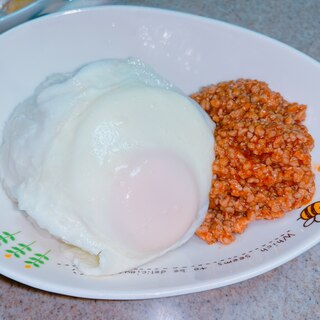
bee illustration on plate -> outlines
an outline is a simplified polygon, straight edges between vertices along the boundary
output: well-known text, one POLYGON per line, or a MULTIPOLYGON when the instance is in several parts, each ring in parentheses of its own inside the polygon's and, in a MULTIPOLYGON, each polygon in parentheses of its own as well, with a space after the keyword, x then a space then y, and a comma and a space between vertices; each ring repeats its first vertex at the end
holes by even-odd
POLYGON ((320 221, 320 200, 309 205, 301 211, 300 217, 297 219, 299 220, 301 219, 305 221, 303 225, 304 227, 308 227, 315 222, 319 223, 320 221))

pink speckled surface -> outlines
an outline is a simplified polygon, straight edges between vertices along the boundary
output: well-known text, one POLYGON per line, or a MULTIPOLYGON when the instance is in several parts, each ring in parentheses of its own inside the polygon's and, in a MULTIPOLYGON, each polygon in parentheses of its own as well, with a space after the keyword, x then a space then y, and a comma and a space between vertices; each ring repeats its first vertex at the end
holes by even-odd
MULTIPOLYGON (((136 301, 101 301, 80 299, 53 294, 34 289, 0 276, 0 320, 15 319, 147 319, 260 319, 318 319, 320 312, 320 243, 313 248, 292 261, 274 270, 255 278, 231 286, 199 293, 176 297, 136 301)), ((318 0, 297 1, 285 0, 278 1, 232 0, 225 1, 213 0, 202 0, 198 1, 182 0, 177 1, 159 0, 131 1, 81 0, 75 0, 62 5, 73 8, 89 4, 95 5, 101 3, 124 4, 152 6, 165 8, 197 14, 236 24, 260 32, 290 45, 320 61, 320 42, 319 38, 320 28, 320 4, 318 0)), ((54 5, 58 6, 59 0, 54 5)))

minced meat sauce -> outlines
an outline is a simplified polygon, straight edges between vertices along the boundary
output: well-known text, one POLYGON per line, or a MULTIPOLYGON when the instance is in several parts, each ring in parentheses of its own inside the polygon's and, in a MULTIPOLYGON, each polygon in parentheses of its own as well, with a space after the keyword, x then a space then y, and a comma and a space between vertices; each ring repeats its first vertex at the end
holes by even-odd
POLYGON ((302 123, 306 116, 306 106, 296 103, 288 103, 279 93, 271 91, 266 83, 255 80, 240 79, 236 81, 224 82, 206 87, 191 96, 196 101, 202 106, 216 124, 215 134, 215 158, 212 167, 214 177, 210 194, 210 204, 205 220, 197 232, 198 236, 210 244, 217 242, 227 244, 235 240, 235 233, 242 233, 246 228, 249 222, 259 219, 272 219, 281 217, 287 212, 305 205, 312 199, 315 187, 310 155, 314 142, 306 127, 302 123))

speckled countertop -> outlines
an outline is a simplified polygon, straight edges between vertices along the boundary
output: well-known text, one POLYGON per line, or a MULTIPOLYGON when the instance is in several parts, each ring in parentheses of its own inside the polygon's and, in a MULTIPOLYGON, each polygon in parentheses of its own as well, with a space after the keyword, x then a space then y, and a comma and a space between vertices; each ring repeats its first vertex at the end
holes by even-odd
MULTIPOLYGON (((320 314, 320 243, 313 248, 292 261, 272 271, 247 281, 222 288, 199 293, 175 297, 136 301, 106 301, 88 300, 57 295, 30 288, 0 275, 0 319, 119 319, 224 319, 318 319, 320 314)), ((93 0, 76 0, 71 2, 67 2, 67 6, 81 6, 87 3, 91 4, 104 3, 138 5, 159 7, 197 14, 225 21, 257 31, 290 45, 320 61, 320 0, 271 0, 267 1, 257 0, 200 0, 196 1, 186 0, 105 1, 93 0)))

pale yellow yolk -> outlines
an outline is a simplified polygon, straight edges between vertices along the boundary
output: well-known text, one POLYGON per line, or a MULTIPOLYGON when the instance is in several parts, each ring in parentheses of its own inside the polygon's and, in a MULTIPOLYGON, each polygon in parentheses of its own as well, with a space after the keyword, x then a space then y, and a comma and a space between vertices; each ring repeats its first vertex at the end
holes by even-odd
POLYGON ((116 229, 121 230, 121 239, 127 242, 127 246, 133 250, 138 250, 142 253, 151 252, 158 250, 163 250, 177 241, 191 225, 196 216, 198 194, 197 187, 192 171, 185 162, 173 153, 168 151, 160 152, 144 152, 134 156, 128 161, 128 165, 120 168, 114 177, 112 185, 113 193, 109 200, 111 213, 107 219, 112 220, 116 229))

